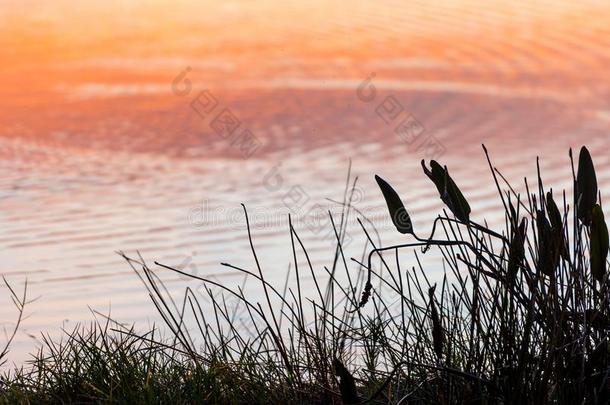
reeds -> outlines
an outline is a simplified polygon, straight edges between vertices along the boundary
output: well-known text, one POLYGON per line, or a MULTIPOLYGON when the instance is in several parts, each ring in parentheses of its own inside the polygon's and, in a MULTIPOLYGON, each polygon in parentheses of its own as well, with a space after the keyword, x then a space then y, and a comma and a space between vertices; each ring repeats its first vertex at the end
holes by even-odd
POLYGON ((12 328, 8 331, 4 328, 5 338, 4 346, 0 346, 0 367, 5 365, 7 360, 6 358, 9 352, 12 343, 17 333, 24 318, 24 312, 26 305, 30 303, 27 298, 27 290, 28 285, 27 280, 25 281, 23 291, 21 295, 18 294, 4 276, 2 278, 6 290, 8 290, 10 299, 17 312, 17 318, 12 328))
POLYGON ((350 192, 346 192, 339 217, 330 215, 336 241, 334 261, 324 269, 314 268, 301 238, 290 220, 288 231, 292 253, 291 274, 293 283, 275 287, 265 276, 265 262, 259 258, 244 205, 252 265, 248 268, 222 263, 260 286, 257 296, 246 295, 243 285, 232 286, 159 263, 151 267, 141 258, 125 258, 145 283, 154 304, 172 335, 167 341, 120 326, 97 326, 85 333, 74 331, 59 348, 50 341, 36 359, 30 372, 21 371, 8 380, 2 391, 3 398, 56 400, 64 395, 74 400, 132 401, 161 403, 175 391, 177 402, 251 403, 554 404, 606 404, 610 397, 610 311, 607 265, 608 236, 592 160, 585 148, 581 150, 577 171, 572 161, 573 197, 547 189, 538 168, 534 190, 526 179, 522 197, 493 166, 487 154, 490 171, 504 210, 504 229, 491 229, 484 223, 477 223, 468 201, 447 169, 436 162, 422 166, 449 210, 435 218, 429 237, 418 237, 401 197, 386 181, 376 177, 391 217, 406 242, 393 246, 380 246, 373 225, 352 206, 350 192), (346 258, 343 245, 349 215, 357 215, 367 245, 361 258, 346 258), (205 298, 189 286, 179 301, 168 292, 161 281, 165 272, 178 273, 204 285, 205 298), (443 276, 430 281, 437 272, 423 267, 422 257, 432 251, 438 252, 443 276))

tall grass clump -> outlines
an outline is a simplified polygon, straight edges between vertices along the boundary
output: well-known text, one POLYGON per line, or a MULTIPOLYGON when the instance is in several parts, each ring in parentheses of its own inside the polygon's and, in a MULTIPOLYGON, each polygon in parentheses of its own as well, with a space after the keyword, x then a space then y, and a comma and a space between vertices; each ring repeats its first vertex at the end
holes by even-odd
POLYGON ((56 342, 43 334, 43 346, 29 363, 29 368, 23 367, 5 375, 0 396, 0 403, 15 404, 77 403, 81 404, 96 403, 153 403, 157 404, 178 403, 225 403, 227 398, 220 394, 218 382, 223 380, 223 370, 219 368, 201 368, 200 364, 183 355, 180 349, 159 341, 155 330, 142 334, 108 319, 104 321, 97 320, 88 326, 82 325, 65 332, 64 338, 56 342))
POLYGON ((251 258, 251 266, 222 265, 258 283, 258 294, 249 296, 242 284, 234 286, 160 263, 151 266, 142 258, 125 258, 143 280, 153 303, 171 333, 167 341, 120 326, 72 333, 62 352, 50 341, 33 363, 33 368, 7 378, 2 390, 3 398, 56 400, 66 394, 75 401, 100 400, 162 403, 173 395, 178 403, 349 403, 458 404, 602 404, 610 401, 610 297, 607 267, 608 237, 593 161, 584 146, 575 163, 570 151, 573 190, 557 192, 545 186, 538 164, 535 182, 525 181, 522 195, 493 166, 485 148, 490 173, 504 211, 504 225, 496 230, 475 220, 468 200, 447 168, 434 160, 421 166, 447 208, 424 230, 416 230, 403 200, 387 181, 375 176, 393 223, 405 243, 383 247, 372 223, 351 204, 356 182, 348 181, 339 217, 329 214, 337 246, 329 266, 315 269, 303 242, 290 220, 291 282, 275 286, 265 275, 265 262, 258 257, 247 211, 244 207, 251 258), (361 258, 346 258, 343 246, 348 218, 357 215, 366 246, 361 258), (165 273, 177 273, 205 286, 202 291, 188 287, 181 298, 174 297, 161 281, 165 273), (436 255, 440 259, 433 270, 423 256, 436 255))

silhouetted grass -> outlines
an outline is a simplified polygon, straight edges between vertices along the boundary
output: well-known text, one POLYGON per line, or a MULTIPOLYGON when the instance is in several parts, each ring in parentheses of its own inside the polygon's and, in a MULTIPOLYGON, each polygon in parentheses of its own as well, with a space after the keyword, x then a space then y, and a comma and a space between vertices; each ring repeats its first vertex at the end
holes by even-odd
POLYGON ((609 403, 610 311, 607 265, 608 235, 592 161, 586 148, 581 149, 577 169, 572 162, 574 193, 555 193, 545 187, 539 168, 534 186, 525 180, 525 194, 519 196, 489 161, 489 168, 504 210, 505 227, 495 230, 473 220, 470 205, 447 169, 434 161, 423 167, 448 209, 432 223, 430 237, 420 237, 399 194, 383 179, 376 177, 395 227, 405 237, 405 244, 381 247, 373 225, 350 204, 355 182, 347 187, 340 217, 330 216, 337 244, 333 261, 323 269, 313 267, 304 244, 290 221, 288 228, 293 259, 290 284, 274 285, 265 278, 265 264, 258 258, 247 212, 244 206, 252 259, 250 267, 222 264, 259 284, 259 292, 251 298, 241 285, 232 286, 159 263, 151 267, 141 258, 125 258, 143 281, 171 336, 162 341, 156 332, 142 334, 109 320, 69 332, 60 344, 47 340, 31 366, 6 376, 0 393, 3 402, 16 402, 253 403, 551 404, 609 403), (362 258, 346 258, 343 247, 348 215, 357 215, 367 243, 362 258), (164 272, 178 273, 206 286, 203 295, 189 287, 178 302, 161 283, 164 272), (434 251, 442 257, 437 266, 445 270, 438 284, 429 282, 432 275, 422 264, 423 255, 434 251), (405 253, 418 265, 406 268, 405 253))

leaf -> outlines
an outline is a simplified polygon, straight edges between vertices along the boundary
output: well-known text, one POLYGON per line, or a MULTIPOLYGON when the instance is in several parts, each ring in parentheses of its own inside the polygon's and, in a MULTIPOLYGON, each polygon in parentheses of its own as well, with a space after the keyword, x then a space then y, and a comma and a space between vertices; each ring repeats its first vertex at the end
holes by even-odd
POLYGON ((360 401, 357 391, 354 377, 347 369, 340 360, 335 358, 333 363, 335 370, 336 375, 339 376, 339 386, 343 403, 346 404, 354 404, 360 401))
POLYGON ((425 166, 425 161, 422 159, 421 164, 425 173, 432 181, 436 186, 442 200, 457 218, 463 222, 468 223, 471 210, 467 201, 458 187, 450 176, 446 167, 443 168, 439 163, 433 160, 430 162, 431 170, 425 166))
POLYGON ((590 264, 593 277, 601 283, 605 277, 606 269, 606 263, 609 247, 609 240, 608 231, 603 212, 600 206, 596 204, 592 210, 592 219, 590 239, 590 264))
POLYGON ((398 231, 403 234, 414 234, 411 219, 401 199, 394 189, 384 180, 375 174, 375 178, 382 192, 388 208, 390 216, 394 225, 395 225, 398 231))
POLYGON ((592 218, 592 210, 597 200, 598 189, 596 175, 593 163, 589 152, 586 147, 583 146, 580 151, 577 177, 576 184, 577 206, 577 215, 583 224, 590 225, 592 218))

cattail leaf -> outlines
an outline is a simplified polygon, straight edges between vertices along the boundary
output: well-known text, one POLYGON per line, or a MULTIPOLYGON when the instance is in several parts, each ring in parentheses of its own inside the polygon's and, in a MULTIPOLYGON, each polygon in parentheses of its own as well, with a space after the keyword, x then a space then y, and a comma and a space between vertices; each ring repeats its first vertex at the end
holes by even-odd
POLYGON ((609 246, 609 240, 608 231, 603 212, 599 205, 595 205, 592 210, 592 219, 590 239, 590 266, 593 277, 600 282, 602 282, 605 276, 606 270, 606 263, 609 246))
POLYGON ((401 199, 394 189, 384 180, 380 177, 376 175, 375 178, 382 192, 387 205, 392 222, 400 233, 405 234, 413 234, 413 226, 409 215, 401 199))
POLYGON ((592 210, 597 200, 598 186, 594 166, 589 152, 586 147, 583 146, 580 151, 576 184, 577 208, 577 215, 583 224, 590 225, 592 218, 592 210))
POLYGON ((357 392, 355 381, 354 377, 339 359, 334 359, 333 363, 335 370, 336 375, 339 377, 339 386, 343 403, 346 404, 354 404, 360 402, 360 399, 357 392))
POLYGON ((471 210, 467 201, 449 174, 447 168, 442 166, 437 162, 433 160, 430 163, 431 169, 427 168, 423 159, 421 163, 425 173, 436 186, 442 200, 457 218, 461 221, 466 223, 469 222, 469 217, 471 210))

